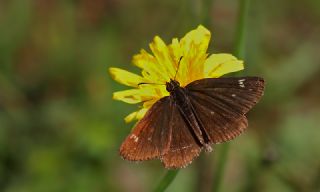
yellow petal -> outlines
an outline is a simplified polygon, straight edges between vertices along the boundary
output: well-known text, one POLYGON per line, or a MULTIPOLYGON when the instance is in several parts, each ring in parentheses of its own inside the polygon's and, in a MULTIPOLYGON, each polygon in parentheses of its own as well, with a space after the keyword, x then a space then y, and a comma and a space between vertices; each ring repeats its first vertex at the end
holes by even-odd
POLYGON ((128 123, 132 121, 136 118, 137 112, 136 110, 135 112, 133 112, 126 116, 125 119, 124 119, 126 123, 128 123))
POLYGON ((145 51, 145 50, 141 50, 140 54, 135 55, 132 60, 133 64, 142 69, 143 69, 142 73, 143 77, 149 81, 149 82, 158 83, 162 83, 166 82, 167 78, 168 78, 166 74, 164 72, 161 67, 158 67, 158 63, 155 57, 154 57, 145 51))
POLYGON ((207 78, 211 77, 216 78, 228 73, 239 71, 244 69, 243 62, 242 60, 239 60, 235 57, 230 54, 213 54, 205 61, 204 68, 204 73, 206 78, 207 78))
POLYGON ((159 98, 155 98, 151 100, 144 102, 143 105, 144 108, 149 108, 156 102, 160 99, 161 99, 160 96, 159 98))
POLYGON ((138 120, 142 118, 148 110, 148 108, 143 108, 139 110, 131 113, 125 117, 125 122, 128 123, 134 120, 138 120))
POLYGON ((139 102, 151 100, 155 98, 161 97, 163 96, 159 94, 163 94, 163 88, 159 90, 158 88, 157 90, 154 86, 146 85, 145 87, 141 87, 138 89, 131 89, 122 91, 114 92, 113 95, 113 99, 118 100, 131 104, 139 103, 139 102))
POLYGON ((169 50, 167 46, 162 40, 160 37, 156 36, 153 41, 149 46, 155 56, 155 57, 157 61, 157 67, 160 68, 166 78, 165 80, 168 81, 171 79, 169 78, 173 78, 176 70, 175 69, 174 65, 175 65, 173 60, 169 52, 169 50))
POLYGON ((185 54, 189 52, 190 48, 191 48, 196 45, 198 47, 198 51, 197 54, 205 54, 207 50, 211 36, 211 35, 210 31, 201 25, 199 25, 196 29, 189 32, 181 39, 180 43, 183 50, 185 54))
POLYGON ((137 112, 136 119, 140 119, 144 117, 144 116, 148 110, 147 108, 143 108, 141 109, 137 112))
POLYGON ((177 71, 176 80, 178 80, 179 81, 181 86, 184 86, 187 78, 188 70, 187 63, 184 57, 182 49, 181 49, 179 40, 176 38, 175 37, 172 41, 172 43, 168 46, 171 57, 173 59, 174 63, 174 67, 175 67, 177 71), (179 63, 180 61, 180 65, 179 63))
POLYGON ((143 79, 144 78, 140 76, 133 73, 129 72, 128 71, 117 68, 109 68, 109 71, 113 79, 118 82, 122 84, 127 85, 133 87, 138 87, 138 84, 147 81, 143 79))
POLYGON ((180 65, 178 75, 178 79, 182 86, 184 86, 189 83, 195 80, 200 79, 204 77, 203 72, 203 67, 207 56, 206 52, 208 47, 211 36, 211 32, 201 25, 196 28, 198 29, 193 30, 188 33, 181 39, 180 44, 180 48, 182 52, 183 59, 180 65))
MULTIPOLYGON (((181 49, 180 46, 179 40, 177 38, 173 38, 172 41, 172 43, 168 46, 170 55, 171 55, 171 59, 172 57, 174 61, 174 64, 177 64, 179 62, 180 58, 183 54, 181 49)), ((177 67, 176 65, 175 67, 177 67)))
POLYGON ((138 89, 130 89, 122 91, 114 92, 113 95, 113 99, 122 101, 128 103, 132 104, 139 103, 143 101, 147 101, 155 99, 157 100, 165 96, 169 95, 169 94, 164 85, 146 85, 144 86, 140 86, 140 88, 138 89))

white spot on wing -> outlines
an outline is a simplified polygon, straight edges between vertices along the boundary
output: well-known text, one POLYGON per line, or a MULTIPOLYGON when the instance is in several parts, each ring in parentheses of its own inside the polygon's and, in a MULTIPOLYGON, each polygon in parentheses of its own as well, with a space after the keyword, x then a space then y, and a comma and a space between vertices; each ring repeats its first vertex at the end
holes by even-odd
POLYGON ((130 139, 133 139, 135 141, 133 142, 138 142, 139 138, 134 134, 133 133, 130 137, 130 139))
POLYGON ((236 97, 236 94, 232 94, 232 97, 236 97))
POLYGON ((238 79, 239 86, 243 88, 245 87, 244 83, 245 79, 240 79, 239 81, 238 79))
POLYGON ((210 114, 212 115, 216 112, 211 111, 210 114))

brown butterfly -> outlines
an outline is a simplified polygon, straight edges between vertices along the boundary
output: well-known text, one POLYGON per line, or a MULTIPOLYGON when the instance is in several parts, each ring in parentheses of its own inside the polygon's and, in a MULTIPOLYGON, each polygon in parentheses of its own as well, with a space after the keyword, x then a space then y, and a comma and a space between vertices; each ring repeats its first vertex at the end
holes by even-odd
POLYGON ((264 79, 257 77, 230 77, 226 78, 209 78, 197 80, 182 88, 176 80, 172 80, 166 84, 166 88, 170 95, 162 98, 153 105, 142 119, 137 124, 130 134, 121 145, 120 154, 124 159, 132 161, 140 161, 158 158, 162 161, 165 167, 169 169, 184 167, 191 163, 193 159, 199 155, 202 149, 206 151, 212 151, 211 145, 228 141, 233 139, 242 133, 247 128, 248 124, 245 114, 258 102, 263 94, 264 88, 264 79))

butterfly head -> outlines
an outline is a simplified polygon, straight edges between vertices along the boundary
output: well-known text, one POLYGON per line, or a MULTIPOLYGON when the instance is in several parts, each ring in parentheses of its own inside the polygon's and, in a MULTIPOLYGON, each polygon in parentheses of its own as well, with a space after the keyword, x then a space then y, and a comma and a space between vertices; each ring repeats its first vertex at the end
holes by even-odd
POLYGON ((168 81, 166 84, 166 89, 168 92, 172 92, 178 88, 180 87, 180 83, 178 81, 171 79, 169 83, 168 81))

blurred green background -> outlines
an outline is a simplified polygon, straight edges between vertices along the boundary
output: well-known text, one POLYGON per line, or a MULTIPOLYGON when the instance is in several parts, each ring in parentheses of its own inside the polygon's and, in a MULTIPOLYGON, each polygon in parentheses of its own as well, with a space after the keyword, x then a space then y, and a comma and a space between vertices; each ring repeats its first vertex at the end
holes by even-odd
MULTIPOLYGON (((212 33, 212 39, 208 53, 233 52, 237 17, 238 1, 230 0, 176 0, 140 0, 134 1, 122 0, 0 0, 0 191, 10 192, 103 191, 149 191, 155 187, 165 172, 158 160, 136 164, 122 160, 118 154, 118 148, 134 124, 126 124, 122 118, 138 107, 112 100, 112 92, 127 88, 114 82, 107 72, 108 67, 115 66, 138 72, 131 64, 131 57, 142 48, 147 48, 154 35, 160 35, 168 44, 172 37, 181 37, 199 24, 205 25, 212 33)), ((250 124, 247 132, 231 142, 230 149, 222 191, 320 191, 320 13, 320 0, 286 0, 254 1, 250 2, 246 39, 246 68, 243 75, 255 75, 265 77, 267 84, 265 95, 259 104, 248 115, 250 124)), ((203 154, 188 167, 180 171, 176 179, 167 191, 208 191, 212 188, 213 174, 221 145, 217 145, 213 153, 203 154)))

